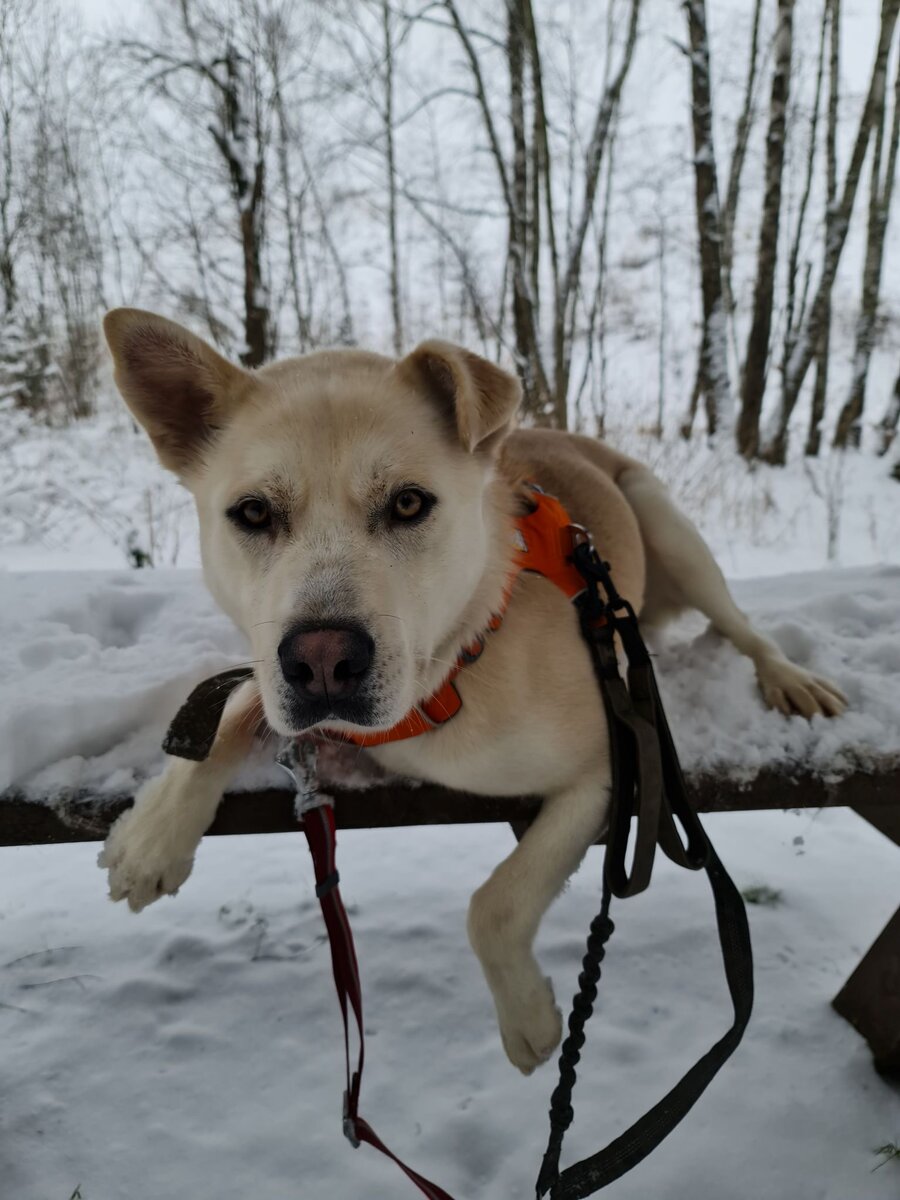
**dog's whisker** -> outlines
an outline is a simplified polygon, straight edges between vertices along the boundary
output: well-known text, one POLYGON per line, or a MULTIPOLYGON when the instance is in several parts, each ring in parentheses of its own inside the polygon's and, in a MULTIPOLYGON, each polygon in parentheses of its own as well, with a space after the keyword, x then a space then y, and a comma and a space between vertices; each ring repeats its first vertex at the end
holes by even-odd
POLYGON ((393 619, 405 624, 406 622, 405 618, 395 614, 383 613, 377 612, 372 615, 393 619))

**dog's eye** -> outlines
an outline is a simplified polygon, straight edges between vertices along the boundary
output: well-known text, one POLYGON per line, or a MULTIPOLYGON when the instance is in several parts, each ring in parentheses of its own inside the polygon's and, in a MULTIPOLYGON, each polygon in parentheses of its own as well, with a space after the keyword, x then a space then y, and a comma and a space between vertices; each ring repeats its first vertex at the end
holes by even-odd
POLYGON ((228 515, 241 527, 251 531, 263 530, 269 527, 272 521, 271 512, 267 503, 258 497, 249 497, 240 501, 230 510, 228 515))
POLYGON ((423 519, 434 504, 434 499, 419 489, 413 488, 405 488, 394 497, 391 509, 391 517, 394 521, 407 523, 423 519))

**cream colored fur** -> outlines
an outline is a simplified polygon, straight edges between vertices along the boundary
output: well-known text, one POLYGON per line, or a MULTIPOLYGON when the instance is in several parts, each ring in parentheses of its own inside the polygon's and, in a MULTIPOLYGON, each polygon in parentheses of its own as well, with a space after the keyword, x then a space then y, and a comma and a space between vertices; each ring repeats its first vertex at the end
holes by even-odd
MULTIPOLYGON (((836 715, 846 702, 834 686, 790 663, 738 610, 706 545, 647 468, 593 439, 549 431, 511 430, 518 401, 516 382, 492 364, 442 342, 426 343, 401 362, 357 351, 330 351, 279 363, 252 374, 233 367, 181 327, 137 310, 115 310, 105 322, 120 389, 166 465, 177 471, 197 502, 206 581, 214 596, 250 639, 257 677, 231 697, 213 752, 204 764, 172 759, 165 773, 141 789, 134 808, 116 823, 99 862, 109 870, 110 895, 137 910, 182 886, 229 778, 248 750, 262 708, 270 728, 291 735, 289 693, 275 649, 291 622, 354 619, 369 628, 376 644, 373 727, 388 728, 439 685, 459 651, 499 608, 511 561, 510 522, 517 505, 517 478, 532 478, 561 499, 575 520, 588 527, 613 565, 617 586, 652 625, 687 607, 697 608, 754 663, 766 702, 790 713, 836 715), (406 530, 388 534, 371 517, 392 487, 423 485, 439 500, 411 541, 406 530), (280 531, 264 542, 239 536, 225 511, 244 495, 265 494, 283 515, 280 531)), ((371 751, 385 769, 458 788, 492 795, 538 793, 546 797, 541 813, 517 846, 472 897, 467 930, 493 996, 504 1046, 511 1061, 526 1074, 548 1057, 560 1041, 561 1023, 550 986, 533 956, 532 945, 541 917, 605 825, 610 779, 603 710, 572 605, 542 577, 519 577, 504 622, 481 657, 458 680, 463 710, 440 731, 371 751)))

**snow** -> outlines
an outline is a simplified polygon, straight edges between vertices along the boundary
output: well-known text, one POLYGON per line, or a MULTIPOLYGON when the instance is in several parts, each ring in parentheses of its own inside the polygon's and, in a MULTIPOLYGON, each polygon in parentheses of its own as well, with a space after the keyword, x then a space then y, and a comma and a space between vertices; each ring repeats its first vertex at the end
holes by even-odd
MULTIPOLYGON (((341 1135, 342 1035, 308 854, 300 836, 211 839, 202 846, 194 875, 180 894, 137 917, 106 901, 94 845, 0 850, 0 1053, 7 1106, 0 1157, 5 1196, 19 1200, 68 1200, 77 1184, 84 1199, 284 1200, 290 1196, 401 1200, 418 1195, 394 1167, 366 1146, 354 1153, 341 1135)), ((900 1134, 900 1095, 873 1071, 864 1041, 828 1004, 894 906, 898 849, 848 811, 736 814, 706 819, 712 836, 741 888, 764 884, 783 893, 777 907, 749 907, 757 966, 757 1007, 744 1043, 683 1124, 646 1162, 614 1186, 616 1200, 781 1197, 832 1200, 895 1200, 898 1180, 895 1162, 878 1169, 877 1148, 900 1134)), ((545 1141, 553 1067, 522 1078, 503 1057, 488 993, 465 938, 467 897, 514 843, 504 827, 344 832, 339 843, 340 870, 361 960, 369 1046, 361 1109, 391 1148, 461 1200, 530 1196, 545 1141)), ((653 1103, 727 1026, 728 1009, 705 882, 662 861, 650 893, 614 906, 616 924, 579 1078, 565 1162, 593 1151, 653 1103)), ((551 912, 539 938, 538 954, 565 1002, 573 990, 587 927, 598 906, 600 858, 596 849, 551 912)))
MULTIPOLYGON (((340 1134, 341 1038, 327 952, 301 837, 209 839, 183 892, 136 918, 106 901, 94 845, 0 849, 0 1196, 27 1200, 109 1200, 282 1200, 293 1195, 394 1200, 416 1194, 394 1168, 365 1147, 353 1154, 340 1134)), ((790 655, 837 680, 853 705, 839 722, 788 720, 761 708, 749 665, 692 619, 674 628, 657 646, 660 681, 686 763, 751 776, 763 763, 835 773, 900 751, 900 551, 890 459, 865 453, 802 461, 810 384, 793 415, 792 459, 784 470, 746 466, 720 447, 674 440, 695 374, 699 332, 694 196, 682 11, 651 0, 619 118, 603 323, 604 407, 611 442, 653 465, 706 536, 743 606, 790 655), (661 356, 664 442, 641 433, 659 418, 647 366, 661 356), (665 212, 667 256, 657 253, 661 213, 665 212), (661 271, 668 279, 662 305, 652 302, 661 271)), ((199 552, 190 497, 162 470, 105 380, 94 417, 62 430, 27 421, 8 404, 0 421, 0 789, 13 781, 36 798, 79 788, 129 792, 159 765, 163 727, 197 679, 247 658, 246 647, 205 595, 196 570, 199 552), (128 571, 134 549, 151 555, 156 571, 128 571)), ((872 1071, 867 1046, 828 1004, 897 904, 898 850, 849 811, 711 816, 705 822, 739 885, 780 889, 780 904, 750 909, 757 964, 757 1008, 744 1044, 679 1131, 613 1191, 618 1198, 859 1200, 897 1198, 900 1162, 879 1166, 875 1147, 900 1140, 900 1096, 872 1071)), ((495 827, 372 831, 341 835, 340 864, 362 962, 370 1043, 362 1110, 396 1151, 463 1200, 530 1195, 544 1141, 553 1068, 522 1080, 503 1058, 488 994, 464 934, 467 897, 512 846, 508 830, 495 827)), ((727 1024, 727 1008, 705 885, 662 860, 650 894, 616 906, 614 935, 578 1089, 566 1161, 594 1150, 655 1101, 727 1024)), ((372 117, 353 99, 306 110, 314 208, 330 215, 305 233, 317 337, 337 328, 348 288, 359 340, 377 349, 391 342, 381 216, 369 190, 346 192, 348 164, 369 181, 372 117), (345 152, 347 128, 356 130, 365 155, 345 152), (330 260, 332 238, 348 266, 345 280, 330 260)), ((136 150, 115 202, 154 253, 153 273, 130 254, 108 287, 111 304, 123 299, 189 321, 197 274, 191 251, 168 228, 173 196, 196 203, 207 255, 242 279, 215 215, 225 202, 180 122, 141 110, 173 153, 172 172, 136 150)), ((419 192, 435 193, 447 235, 466 250, 487 305, 499 289, 504 239, 477 112, 451 91, 405 128, 398 170, 419 192)), ((405 326, 409 342, 438 332, 480 349, 469 319, 458 314, 457 267, 406 205, 405 326)), ((545 45, 545 70, 560 98, 570 78, 574 120, 592 117, 607 13, 574 7, 545 45)), ((587 925, 599 902, 599 852, 593 851, 540 932, 539 953, 562 1001, 571 996, 587 925)), ((718 162, 724 176, 743 90, 750 5, 710 5, 718 162)), ((866 209, 857 202, 835 289, 830 392, 823 444, 851 383, 866 209)), ((758 119, 751 140, 735 234, 736 341, 743 347, 750 318, 766 122, 758 119)), ((839 180, 844 172, 870 72, 878 6, 858 5, 844 12, 839 180)), ((869 373, 864 448, 895 389, 900 238, 888 238, 882 295, 884 322, 869 373)), ((419 22, 412 77, 398 79, 398 111, 431 87, 435 61, 451 83, 468 82, 464 63, 419 22)), ((824 210, 822 171, 817 171, 800 255, 817 288, 824 210)), ((146 5, 80 0, 95 25, 147 22, 146 5)), ((812 98, 812 56, 798 39, 791 138, 812 98)), ((241 351, 233 296, 213 285, 224 350, 241 351)), ((559 215, 583 180, 555 172, 559 215)), ((284 779, 261 759, 241 778, 244 785, 284 779)), ((550 132, 561 155, 570 114, 559 105, 550 132)), ((286 257, 275 236, 272 295, 283 285, 286 257)), ((764 421, 777 417, 780 375, 772 370, 764 421)), ((790 379, 809 348, 803 327, 789 364, 790 379)), ((803 3, 795 27, 818 21, 821 4, 803 3)), ((504 104, 502 71, 489 83, 498 105, 504 104)), ((790 176, 783 219, 792 228, 790 176)))
MULTIPOLYGON (((297 1193, 385 1200, 415 1194, 393 1167, 366 1147, 353 1154, 341 1134, 341 1031, 310 864, 300 836, 208 839, 181 894, 137 917, 107 901, 94 845, 0 849, 0 1069, 15 1104, 3 1116, 0 1170, 10 1197, 152 1200, 189 1194, 193 1200, 279 1200, 297 1193)), ((900 1095, 873 1072, 865 1043, 828 1005, 896 904, 897 849, 849 811, 709 816, 706 825, 740 888, 772 888, 776 904, 750 907, 757 968, 757 1007, 745 1042, 686 1121, 650 1159, 616 1185, 616 1197, 723 1198, 813 1196, 820 1200, 876 1200, 896 1196, 897 1168, 875 1152, 900 1134, 900 1095)), ((393 1149, 460 1199, 529 1195, 544 1143, 553 1067, 524 1080, 502 1055, 491 1002, 464 933, 467 898, 513 845, 503 826, 365 831, 341 834, 340 870, 361 956, 369 1049, 362 1110, 393 1149)), ((240 638, 212 604, 196 570, 7 571, 0 574, 1 776, 38 796, 78 787, 127 791, 160 763, 159 741, 169 717, 197 680, 247 657, 240 638)), ((850 695, 852 710, 836 722, 788 720, 762 709, 748 664, 691 618, 672 628, 658 646, 659 677, 685 763, 752 774, 763 762, 833 771, 900 751, 900 566, 877 566, 736 581, 736 598, 794 659, 832 676, 850 695)), ((651 893, 615 907, 616 928, 580 1078, 566 1161, 591 1153, 652 1104, 726 1027, 728 1008, 705 883, 661 860, 651 893)), ((600 852, 594 850, 542 927, 537 950, 564 1006, 573 992, 587 926, 599 903, 600 852)), ((280 770, 257 763, 243 783, 283 782, 280 770)), ((759 547, 771 568, 780 558, 759 547)))
MULTIPOLYGON (((173 714, 199 680, 247 659, 247 648, 225 617, 218 613, 198 574, 190 571, 75 572, 8 573, 2 580, 5 602, 0 618, 0 660, 6 701, 0 713, 0 788, 16 785, 41 798, 76 789, 127 791, 162 765, 160 742, 173 714)), ((900 753, 900 567, 876 567, 863 570, 820 572, 738 583, 737 600, 794 661, 834 680, 850 696, 851 710, 838 721, 789 719, 765 708, 757 694, 751 663, 691 618, 664 634, 659 645, 659 677, 685 766, 698 769, 727 769, 738 778, 751 778, 762 765, 840 773, 900 753)), ((261 763, 244 780, 260 783, 261 763)))

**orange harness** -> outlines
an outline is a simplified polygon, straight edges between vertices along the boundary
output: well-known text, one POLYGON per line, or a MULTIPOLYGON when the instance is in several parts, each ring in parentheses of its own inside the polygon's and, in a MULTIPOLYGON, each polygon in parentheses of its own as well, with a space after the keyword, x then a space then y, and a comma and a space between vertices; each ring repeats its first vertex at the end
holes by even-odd
MULTIPOLYGON (((486 633, 500 629, 515 579, 524 571, 540 574, 554 584, 573 602, 585 589, 585 580, 574 564, 572 552, 576 543, 587 536, 581 527, 573 523, 567 511, 557 499, 530 483, 533 494, 533 509, 516 520, 513 574, 503 599, 501 610, 490 618, 486 633)), ((342 740, 364 747, 374 747, 418 736, 435 730, 456 716, 463 704, 454 682, 460 672, 479 658, 485 647, 485 635, 480 636, 462 650, 449 674, 440 687, 388 730, 365 733, 341 731, 342 740)))

